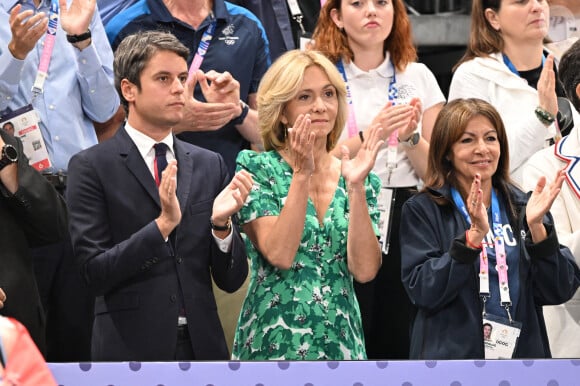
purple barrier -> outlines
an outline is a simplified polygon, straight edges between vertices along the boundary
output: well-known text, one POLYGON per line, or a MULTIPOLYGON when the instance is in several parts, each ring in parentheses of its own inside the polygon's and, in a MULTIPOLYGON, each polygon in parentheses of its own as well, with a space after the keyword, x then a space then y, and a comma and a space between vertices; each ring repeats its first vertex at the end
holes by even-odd
POLYGON ((580 385, 580 359, 564 360, 518 360, 468 361, 386 361, 274 362, 129 362, 107 363, 50 363, 49 366, 60 386, 133 386, 238 386, 363 386, 386 385, 417 386, 422 385, 455 386, 559 386, 580 385))

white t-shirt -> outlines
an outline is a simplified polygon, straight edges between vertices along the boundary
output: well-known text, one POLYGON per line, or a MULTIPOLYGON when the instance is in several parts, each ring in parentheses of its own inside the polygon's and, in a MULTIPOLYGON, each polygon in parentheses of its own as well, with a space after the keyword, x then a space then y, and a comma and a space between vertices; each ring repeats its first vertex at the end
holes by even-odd
MULTIPOLYGON (((389 101, 388 89, 393 75, 393 68, 388 52, 383 63, 375 69, 368 71, 361 70, 352 62, 343 64, 352 98, 357 130, 366 130, 379 112, 389 101)), ((403 72, 396 71, 396 86, 398 90, 399 98, 409 102, 413 97, 417 97, 421 100, 423 111, 437 104, 445 102, 445 98, 432 72, 423 63, 410 63, 403 72)), ((417 186, 420 180, 407 157, 402 145, 399 145, 397 151, 397 167, 392 171, 389 187, 406 187, 417 186)), ((379 151, 373 171, 379 176, 384 186, 387 186, 388 171, 387 164, 388 146, 386 142, 379 151)), ((348 139, 348 127, 344 128, 340 140, 348 139)), ((421 121, 417 130, 421 133, 421 121)))

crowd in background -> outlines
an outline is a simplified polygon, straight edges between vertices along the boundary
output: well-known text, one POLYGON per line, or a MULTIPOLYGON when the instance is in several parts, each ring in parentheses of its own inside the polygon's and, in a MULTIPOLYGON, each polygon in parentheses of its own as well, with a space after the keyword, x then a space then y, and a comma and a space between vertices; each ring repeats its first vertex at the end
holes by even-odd
MULTIPOLYGON (((447 97, 430 69, 419 61, 404 0, 249 1, 195 0, 0 0, 0 247, 0 314, 21 321, 48 362, 162 360, 367 359, 580 358, 580 307, 576 291, 580 283, 580 223, 576 214, 580 201, 580 40, 557 55, 546 48, 551 9, 548 0, 472 0, 470 37, 464 56, 455 64, 447 97)), ((1 349, 2 368, 8 369, 5 349, 1 349)))

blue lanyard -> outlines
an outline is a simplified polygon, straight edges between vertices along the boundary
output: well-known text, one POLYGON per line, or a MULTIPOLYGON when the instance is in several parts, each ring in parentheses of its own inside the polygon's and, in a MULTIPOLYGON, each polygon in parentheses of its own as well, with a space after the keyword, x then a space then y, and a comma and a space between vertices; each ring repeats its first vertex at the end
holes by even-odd
MULTIPOLYGON (((398 97, 398 89, 396 85, 396 70, 394 65, 392 61, 390 61, 391 66, 393 71, 393 75, 388 87, 388 96, 390 101, 395 101, 398 97)), ((345 69, 342 60, 339 60, 336 64, 337 68, 341 74, 346 85, 347 91, 347 97, 349 104, 352 104, 352 96, 350 92, 350 89, 348 85, 348 81, 345 69)))
MULTIPOLYGON (((498 278, 500 293, 501 304, 505 308, 511 322, 511 315, 509 309, 511 305, 511 299, 509 293, 509 287, 507 258, 503 235, 503 230, 501 222, 501 215, 499 201, 494 189, 492 187, 492 226, 494 238, 494 246, 496 257, 496 270, 498 274, 498 278)), ((469 226, 471 223, 470 217, 464 202, 459 193, 456 189, 452 187, 451 192, 455 205, 456 204, 469 226)), ((485 300, 489 294, 488 273, 486 268, 485 272, 480 272, 480 295, 484 301, 484 314, 485 312, 485 300)), ((486 245, 484 245, 480 254, 480 268, 487 267, 488 262, 487 260, 486 245)))
MULTIPOLYGON (((520 77, 519 71, 517 70, 511 61, 506 55, 502 53, 503 60, 506 65, 510 71, 519 77, 520 77)), ((546 59, 545 55, 542 55, 542 66, 543 68, 546 59)))
MULTIPOLYGON (((503 240, 503 231, 501 223, 501 214, 499 206, 499 202, 497 196, 494 189, 492 189, 492 218, 493 230, 494 236, 499 237, 503 240)), ((451 187, 451 191, 452 197, 456 206, 457 206, 464 217, 469 227, 471 224, 471 222, 469 214, 464 202, 456 188, 451 187)))
POLYGON ((217 24, 217 20, 213 20, 208 27, 202 36, 201 40, 199 44, 195 55, 187 75, 190 77, 200 68, 204 58, 209 48, 214 33, 216 29, 217 24))

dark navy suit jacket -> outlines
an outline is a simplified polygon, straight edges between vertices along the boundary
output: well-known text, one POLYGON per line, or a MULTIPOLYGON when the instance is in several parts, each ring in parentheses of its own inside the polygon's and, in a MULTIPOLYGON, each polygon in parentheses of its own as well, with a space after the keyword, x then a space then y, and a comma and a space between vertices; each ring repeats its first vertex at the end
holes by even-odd
POLYGON ((182 221, 166 244, 154 220, 159 216, 161 209, 157 187, 152 176, 136 146, 122 127, 113 138, 77 154, 70 160, 67 193, 70 216, 70 231, 76 255, 81 264, 82 274, 96 295, 95 316, 92 344, 92 359, 98 361, 139 361, 172 360, 176 344, 178 315, 182 298, 196 360, 227 360, 229 355, 212 290, 211 275, 220 289, 231 292, 239 288, 246 278, 248 269, 245 251, 239 232, 235 229, 230 253, 222 253, 212 236, 209 222, 215 197, 230 181, 225 163, 219 154, 174 139, 174 150, 178 164, 177 195, 182 213, 182 221))

